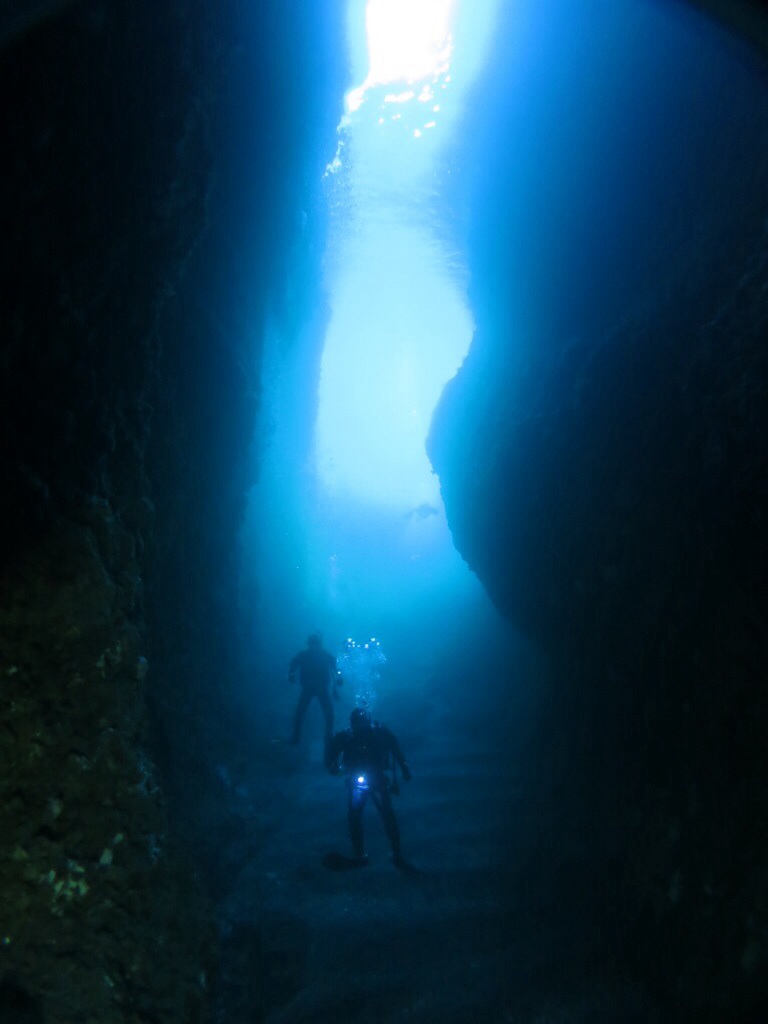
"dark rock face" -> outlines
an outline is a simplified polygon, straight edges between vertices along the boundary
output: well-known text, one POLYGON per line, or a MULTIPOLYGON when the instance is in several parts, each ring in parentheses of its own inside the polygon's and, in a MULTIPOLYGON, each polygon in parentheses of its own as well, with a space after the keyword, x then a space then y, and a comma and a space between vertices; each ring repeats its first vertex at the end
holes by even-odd
MULTIPOLYGON (((645 274, 635 255, 634 283, 621 245, 612 250, 598 222, 593 239, 596 252, 583 250, 586 301, 542 243, 538 255, 550 270, 551 306, 517 325, 504 307, 504 295, 514 294, 519 222, 505 190, 511 172, 500 158, 492 196, 493 225, 477 230, 475 293, 478 330, 474 349, 441 400, 430 442, 455 541, 503 613, 552 657, 552 681, 542 684, 542 712, 526 756, 538 764, 542 820, 582 821, 588 833, 572 867, 603 909, 625 962, 670 1008, 670 1020, 752 1020, 766 1001, 766 761, 764 739, 768 722, 765 590, 768 446, 766 338, 768 334, 768 197, 754 170, 766 180, 766 125, 757 117, 750 147, 722 147, 690 178, 689 197, 654 226, 656 269, 645 274), (587 293, 608 280, 614 286, 603 301, 587 293), (624 311, 611 302, 621 291, 624 311)), ((542 862, 555 862, 569 842, 542 851, 542 862)), ((623 248, 637 249, 637 234, 623 248)))
MULTIPOLYGON (((551 653, 557 678, 529 756, 547 760, 541 772, 559 776, 560 800, 584 802, 585 814, 610 823, 591 836, 594 862, 613 861, 626 915, 620 924, 641 974, 690 1003, 688 1012, 705 1013, 715 996, 747 1015, 767 996, 755 965, 763 962, 766 902, 764 809, 768 777, 763 742, 768 722, 766 692, 765 524, 767 335, 768 250, 761 247, 717 317, 698 332, 687 331, 678 305, 668 321, 625 327, 610 339, 611 351, 583 352, 578 368, 538 367, 541 402, 534 414, 497 405, 491 427, 463 431, 461 416, 437 422, 434 449, 455 539, 504 614, 551 653), (449 435, 455 440, 449 456, 442 447, 449 435)), ((443 416, 466 396, 460 376, 443 406, 443 416)), ((547 813, 562 815, 558 799, 547 813)))
POLYGON ((188 1021, 203 1020, 214 953, 211 908, 190 865, 200 835, 215 835, 215 763, 233 734, 233 639, 238 635, 235 540, 245 492, 254 474, 253 430, 258 388, 259 338, 267 313, 285 314, 281 283, 293 247, 300 243, 309 261, 311 240, 299 237, 307 180, 318 180, 323 161, 313 140, 331 137, 336 108, 326 101, 344 66, 321 16, 342 19, 335 8, 289 20, 281 3, 195 5, 117 2, 52 5, 24 35, 8 39, 0 59, 5 108, 2 208, 5 267, 0 293, 5 331, 0 349, 0 497, 4 530, 0 539, 0 765, 0 918, 0 1019, 12 1021, 188 1021), (289 109, 281 121, 274 96, 289 109))
POLYGON ((79 522, 62 518, 3 581, 0 600, 1 653, 3 686, 2 737, 2 893, 4 990, 0 990, 0 1013, 10 1020, 23 992, 40 1010, 40 1020, 120 1020, 147 1013, 170 1019, 193 1019, 204 994, 210 936, 198 883, 175 854, 147 746, 143 692, 147 663, 142 656, 140 587, 132 539, 118 524, 107 503, 94 500, 79 522))
POLYGON ((22 1011, 45 1020, 194 1019, 204 1003, 210 932, 206 900, 174 850, 147 740, 145 681, 148 668, 143 586, 152 494, 145 466, 158 312, 176 280, 202 223, 205 175, 188 179, 188 161, 207 163, 200 84, 193 85, 196 37, 180 7, 78 5, 7 48, 2 57, 3 86, 11 109, 7 112, 2 223, 9 269, 3 280, 2 305, 8 330, 3 342, 2 451, 3 535, 2 539, 3 821, 3 1016, 22 1011))
POLYGON ((700 8, 712 17, 719 20, 735 34, 749 42, 764 52, 768 52, 768 6, 764 0, 688 0, 694 6, 700 8))

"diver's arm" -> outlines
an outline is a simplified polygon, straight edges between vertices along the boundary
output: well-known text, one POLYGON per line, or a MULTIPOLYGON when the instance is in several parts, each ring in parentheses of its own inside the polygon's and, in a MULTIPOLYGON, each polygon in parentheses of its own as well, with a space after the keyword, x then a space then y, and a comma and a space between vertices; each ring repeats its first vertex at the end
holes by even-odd
POLYGON ((411 771, 400 746, 394 734, 389 729, 384 728, 391 752, 400 769, 402 776, 405 781, 410 781, 412 777, 411 771))

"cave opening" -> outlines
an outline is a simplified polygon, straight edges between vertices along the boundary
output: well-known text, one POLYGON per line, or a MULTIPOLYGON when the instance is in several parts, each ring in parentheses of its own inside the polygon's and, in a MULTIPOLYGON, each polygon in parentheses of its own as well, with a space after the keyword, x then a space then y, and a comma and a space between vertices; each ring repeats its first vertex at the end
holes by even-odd
MULTIPOLYGON (((334 151, 329 152, 315 209, 304 216, 323 223, 320 292, 325 318, 312 318, 306 341, 291 349, 276 324, 265 362, 261 431, 268 440, 243 537, 243 549, 263 577, 284 581, 282 601, 261 601, 258 650, 275 649, 275 675, 307 631, 320 629, 329 648, 349 665, 348 648, 373 638, 387 665, 387 685, 367 692, 372 711, 385 716, 429 706, 432 725, 444 714, 486 714, 489 691, 474 685, 457 697, 457 676, 486 671, 499 645, 515 645, 480 583, 453 545, 436 476, 425 449, 432 416, 444 387, 463 362, 475 331, 467 293, 466 227, 447 194, 458 135, 471 124, 470 92, 482 69, 493 28, 496 3, 464 4, 449 0, 418 4, 350 0, 345 14, 350 85, 335 101, 339 114, 334 151), (305 360, 312 364, 314 379, 307 381, 305 360), (264 520, 279 508, 280 523, 264 520), (448 636, 443 623, 456 623, 448 636)), ((278 734, 287 719, 285 693, 279 687, 257 696, 260 720, 278 734)), ((343 722, 356 698, 350 688, 337 709, 343 722)))

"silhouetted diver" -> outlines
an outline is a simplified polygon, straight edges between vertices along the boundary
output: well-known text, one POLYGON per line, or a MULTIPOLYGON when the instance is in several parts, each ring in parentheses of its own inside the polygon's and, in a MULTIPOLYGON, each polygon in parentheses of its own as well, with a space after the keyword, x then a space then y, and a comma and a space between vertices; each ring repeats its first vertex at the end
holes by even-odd
POLYGON ((342 685, 343 681, 336 667, 336 658, 323 648, 321 634, 313 633, 308 637, 306 649, 300 652, 290 661, 288 677, 289 682, 293 682, 298 672, 301 691, 295 711, 291 743, 298 744, 300 737, 303 720, 308 706, 313 698, 317 699, 322 709, 325 721, 325 741, 330 741, 333 731, 333 708, 329 692, 331 681, 334 685, 333 694, 338 699, 337 686, 342 685))

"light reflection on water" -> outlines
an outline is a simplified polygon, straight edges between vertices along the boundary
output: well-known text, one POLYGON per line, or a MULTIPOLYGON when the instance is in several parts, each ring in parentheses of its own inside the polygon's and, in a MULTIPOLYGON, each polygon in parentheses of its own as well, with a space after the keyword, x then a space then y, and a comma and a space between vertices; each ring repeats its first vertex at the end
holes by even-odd
MULTIPOLYGON (((369 604, 398 604, 398 581, 419 591, 469 574, 450 543, 437 481, 424 449, 431 418, 444 386, 460 366, 470 346, 474 325, 466 298, 467 283, 460 225, 452 224, 444 212, 440 186, 446 171, 446 147, 461 120, 463 98, 479 63, 477 41, 487 39, 488 27, 484 22, 476 34, 454 35, 454 22, 461 10, 459 0, 368 0, 368 71, 362 83, 347 94, 336 156, 325 174, 331 225, 325 261, 325 284, 331 313, 322 359, 315 447, 317 473, 324 490, 316 543, 332 567, 325 595, 315 594, 319 604, 327 603, 344 617, 369 604), (402 19, 423 15, 409 26, 402 19)), ((481 21, 494 9, 490 0, 464 0, 466 8, 471 2, 481 21)))
POLYGON ((461 93, 470 83, 453 75, 455 0, 369 0, 366 11, 368 71, 363 82, 347 94, 338 153, 327 174, 333 219, 326 261, 326 285, 332 314, 322 361, 316 440, 317 467, 323 484, 332 493, 405 511, 425 501, 439 503, 438 488, 423 447, 430 421, 441 391, 467 354, 473 331, 458 233, 441 218, 439 186, 446 142, 457 120, 461 93))

